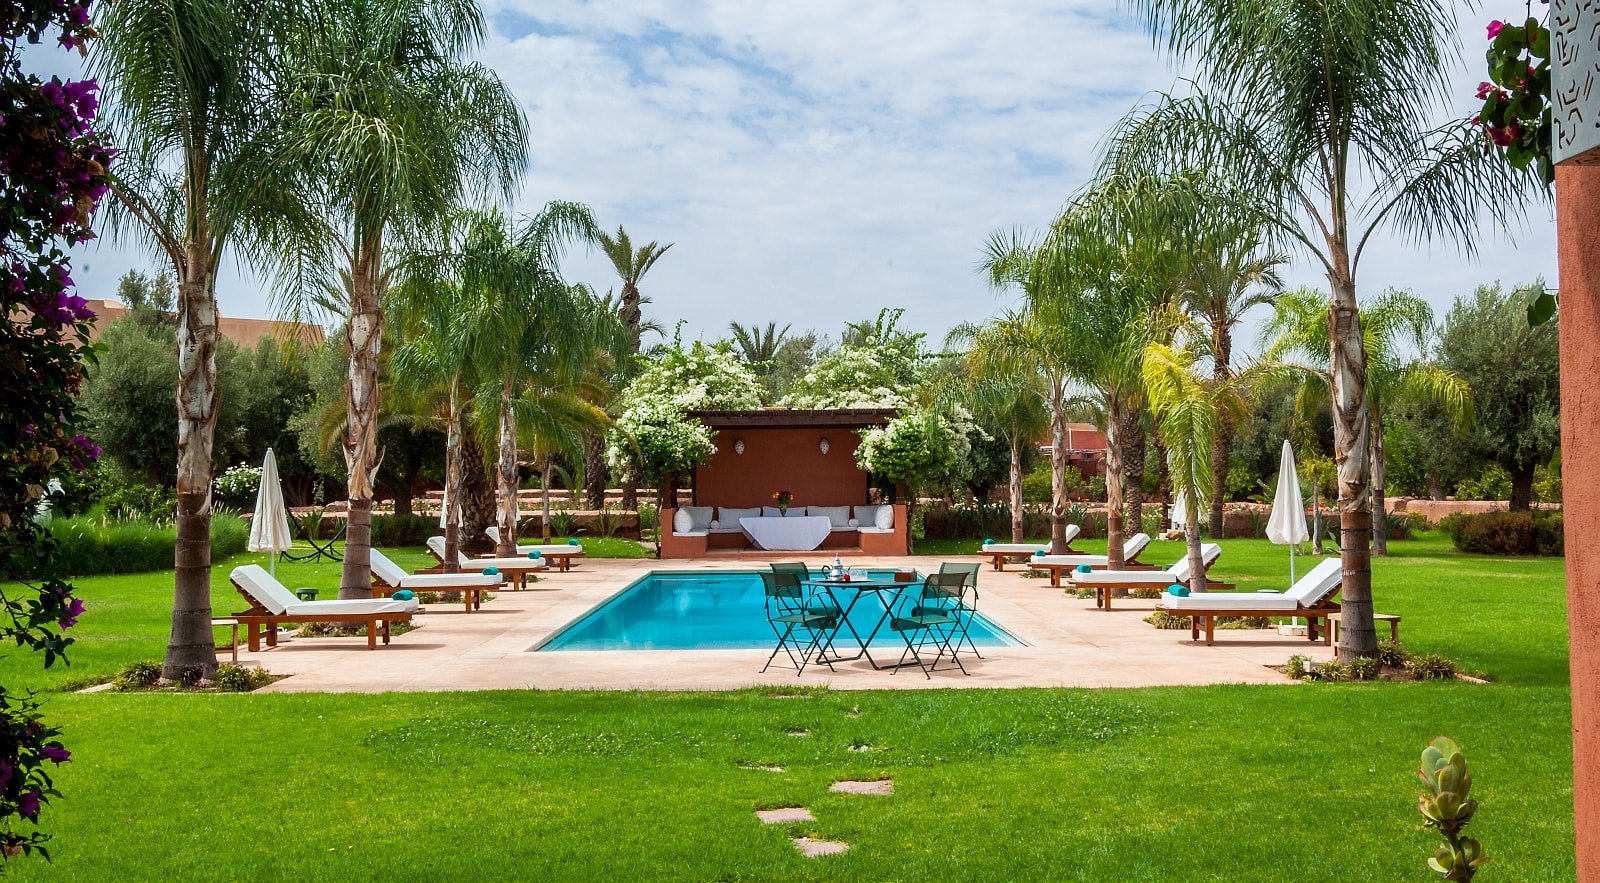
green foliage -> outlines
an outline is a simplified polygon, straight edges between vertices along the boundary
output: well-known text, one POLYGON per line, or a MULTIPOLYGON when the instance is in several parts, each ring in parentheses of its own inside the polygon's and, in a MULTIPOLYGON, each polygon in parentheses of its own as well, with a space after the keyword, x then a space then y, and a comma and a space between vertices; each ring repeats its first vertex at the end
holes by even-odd
POLYGON ((1413 655, 1408 661, 1407 666, 1417 680, 1453 680, 1456 676, 1458 668, 1454 662, 1441 654, 1435 652, 1413 655))
POLYGON ((1389 668, 1405 668, 1409 662, 1410 655, 1401 644, 1392 640, 1386 639, 1379 642, 1377 653, 1373 658, 1383 666, 1389 668))
MULTIPOLYGON (((114 520, 103 514, 91 514, 72 518, 52 519, 49 526, 59 543, 57 564, 62 572, 76 576, 135 573, 163 570, 172 568, 176 531, 170 519, 156 522, 114 520)), ((249 528, 246 522, 234 515, 218 512, 212 517, 212 554, 219 560, 243 551, 248 541, 249 528)))
POLYGON ((174 517, 176 509, 176 497, 173 491, 163 486, 134 480, 110 463, 102 462, 91 473, 97 478, 91 490, 90 500, 99 506, 105 514, 113 520, 158 521, 174 517))
POLYGON ((117 674, 114 680, 117 689, 125 691, 153 687, 159 681, 162 671, 162 665, 160 661, 154 660, 142 660, 128 664, 117 674))
POLYGON ((1412 514, 1401 512, 1391 512, 1386 515, 1387 538, 1391 540, 1407 540, 1412 538, 1414 525, 1412 514))
POLYGON ((1564 556, 1563 515, 1557 511, 1536 510, 1529 512, 1494 511, 1478 514, 1457 514, 1442 520, 1440 526, 1447 530, 1456 548, 1464 552, 1491 555, 1533 555, 1564 556))
POLYGON ((372 516, 371 543, 374 547, 391 549, 395 548, 424 546, 429 537, 442 533, 438 518, 429 516, 391 514, 372 516))
POLYGON ((240 464, 227 470, 213 480, 216 498, 225 505, 236 508, 253 507, 258 494, 263 467, 240 464))
POLYGON ((1311 670, 1311 659, 1303 655, 1296 654, 1290 657, 1286 666, 1286 674, 1290 677, 1298 680, 1307 677, 1311 670))
POLYGON ((630 475, 647 482, 658 482, 669 476, 687 474, 715 452, 711 431, 699 422, 685 417, 682 411, 665 401, 642 399, 631 402, 608 433, 607 456, 609 465, 618 475, 630 475))
POLYGON ((919 409, 898 416, 883 426, 864 431, 855 456, 860 467, 890 485, 904 485, 914 494, 926 483, 948 471, 958 461, 957 434, 945 418, 932 410, 919 409))
POLYGON ((249 668, 229 663, 218 665, 214 678, 216 689, 221 692, 250 692, 272 682, 272 676, 268 671, 258 668, 249 668))
POLYGON ((554 536, 566 538, 574 536, 585 529, 576 527, 577 519, 574 513, 564 510, 556 510, 551 513, 550 520, 550 528, 554 536))
POLYGON ((850 323, 843 334, 841 346, 818 357, 814 364, 791 385, 782 403, 797 408, 905 408, 910 404, 912 391, 922 379, 924 334, 903 331, 897 325, 904 310, 884 309, 874 321, 850 323))
POLYGON ((174 283, 171 273, 164 270, 153 276, 137 270, 128 270, 118 281, 117 298, 133 312, 149 311, 159 314, 169 313, 174 309, 175 301, 174 283))
MULTIPOLYGON (((1488 82, 1480 83, 1476 97, 1484 102, 1474 120, 1482 128, 1485 142, 1502 151, 1505 161, 1515 169, 1526 170, 1532 167, 1547 188, 1555 182, 1551 84, 1551 36, 1548 27, 1537 18, 1530 16, 1522 24, 1494 21, 1488 27, 1490 45, 1486 53, 1488 82)), ((1554 302, 1546 306, 1529 304, 1530 323, 1536 325, 1548 320, 1555 312, 1554 302)))
POLYGON ((1377 677, 1381 671, 1381 665, 1377 658, 1368 656, 1357 656, 1349 662, 1347 666, 1349 675, 1353 680, 1371 680, 1377 677))
POLYGON ((1536 467, 1533 486, 1533 495, 1536 502, 1560 504, 1563 500, 1563 491, 1560 456, 1559 451, 1550 463, 1536 467))
POLYGON ((1445 841, 1428 861, 1429 867, 1451 881, 1470 881, 1480 867, 1489 861, 1477 840, 1460 834, 1478 809, 1478 802, 1470 797, 1471 777, 1466 760, 1454 740, 1439 735, 1424 749, 1419 774, 1425 790, 1419 797, 1418 809, 1424 818, 1426 826, 1438 830, 1445 841))
POLYGON ((1336 659, 1332 659, 1316 667, 1313 671, 1313 675, 1316 680, 1329 681, 1337 681, 1347 679, 1350 674, 1349 667, 1336 659))
POLYGON ((1499 463, 1489 463, 1476 478, 1464 480, 1457 485, 1455 495, 1457 499, 1480 501, 1507 501, 1512 493, 1512 480, 1510 474, 1499 463))

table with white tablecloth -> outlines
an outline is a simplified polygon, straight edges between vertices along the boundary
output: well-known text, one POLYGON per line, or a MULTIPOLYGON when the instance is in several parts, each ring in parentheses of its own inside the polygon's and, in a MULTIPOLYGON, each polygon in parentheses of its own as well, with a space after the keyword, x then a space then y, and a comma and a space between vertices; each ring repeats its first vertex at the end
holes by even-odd
POLYGON ((770 551, 811 551, 819 547, 831 531, 832 520, 825 516, 794 516, 790 517, 748 517, 739 519, 739 523, 745 534, 760 548, 770 551))

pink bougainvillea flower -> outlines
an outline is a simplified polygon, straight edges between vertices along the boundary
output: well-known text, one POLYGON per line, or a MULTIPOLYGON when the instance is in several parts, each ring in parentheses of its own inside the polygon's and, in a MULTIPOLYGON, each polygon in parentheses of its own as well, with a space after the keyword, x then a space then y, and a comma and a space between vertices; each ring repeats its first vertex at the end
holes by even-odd
POLYGON ((31 790, 19 796, 17 803, 19 814, 31 820, 36 819, 40 809, 42 793, 37 790, 31 790))
POLYGON ((1489 39, 1494 39, 1505 26, 1505 22, 1498 20, 1493 20, 1487 26, 1487 34, 1489 39))

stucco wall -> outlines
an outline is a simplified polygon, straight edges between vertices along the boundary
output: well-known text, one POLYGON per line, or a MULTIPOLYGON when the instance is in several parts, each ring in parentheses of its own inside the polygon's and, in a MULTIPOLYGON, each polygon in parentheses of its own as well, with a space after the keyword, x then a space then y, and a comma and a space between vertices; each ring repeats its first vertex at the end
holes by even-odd
POLYGON ((794 506, 826 506, 867 504, 868 476, 856 466, 854 456, 860 440, 856 430, 845 428, 742 428, 719 429, 715 440, 718 452, 695 472, 694 504, 737 507, 772 506, 771 494, 782 489, 794 493, 794 506), (820 453, 820 440, 829 440, 829 453, 820 453), (736 441, 744 440, 743 454, 736 452, 736 441))

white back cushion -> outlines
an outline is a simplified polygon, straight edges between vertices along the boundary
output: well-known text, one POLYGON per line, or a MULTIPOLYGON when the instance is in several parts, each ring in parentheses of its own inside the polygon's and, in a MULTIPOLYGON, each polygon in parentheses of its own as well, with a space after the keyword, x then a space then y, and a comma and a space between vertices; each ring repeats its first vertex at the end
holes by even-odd
POLYGON ((738 508, 724 507, 719 510, 719 522, 723 528, 739 528, 739 519, 746 518, 761 517, 762 509, 758 507, 754 508, 738 508))
POLYGON ((1134 535, 1125 542, 1123 553, 1125 559, 1134 558, 1148 545, 1151 540, 1150 536, 1141 532, 1134 535))
POLYGON ((300 603, 299 599, 259 565, 250 564, 235 568, 230 575, 232 580, 241 587, 264 608, 273 613, 280 614, 284 613, 291 607, 300 603))
POLYGON ((835 506, 831 507, 813 506, 808 508, 808 514, 814 516, 823 516, 829 518, 831 529, 836 530, 843 530, 849 528, 850 511, 848 506, 835 506))
MULTIPOLYGON (((1175 580, 1187 582, 1192 575, 1189 564, 1190 560, 1186 551, 1178 562, 1167 569, 1175 580)), ((1218 544, 1202 544, 1201 550, 1202 562, 1207 569, 1215 562, 1220 555, 1221 550, 1218 544)))
POLYGON ((426 546, 442 563, 445 559, 445 538, 441 536, 434 536, 426 539, 426 546))
POLYGON ((687 512, 691 520, 691 526, 688 530, 699 531, 708 530, 713 519, 714 507, 708 506, 686 506, 680 508, 678 512, 687 512))
POLYGON ((874 528, 878 525, 876 523, 877 515, 879 510, 886 507, 874 505, 859 505, 854 507, 854 516, 860 527, 874 528))
MULTIPOLYGON (((371 570, 387 585, 398 587, 409 574, 379 550, 372 547, 369 551, 371 570)), ((442 547, 444 537, 436 537, 429 540, 438 539, 442 547)))
POLYGON ((1340 558, 1335 557, 1322 560, 1309 572, 1303 576, 1284 594, 1292 598, 1303 606, 1313 606, 1328 596, 1342 582, 1342 562, 1340 558))
POLYGON ((761 510, 761 517, 781 517, 782 513, 775 507, 767 506, 763 506, 761 510))
POLYGON ((877 528, 884 529, 890 529, 894 527, 894 507, 889 505, 880 506, 875 516, 874 523, 877 528))
POLYGON ((693 531, 693 518, 684 508, 680 508, 675 513, 673 517, 673 530, 677 533, 687 533, 693 531))
POLYGON ((499 543, 500 537, 500 533, 497 525, 491 525, 485 528, 484 533, 490 540, 497 544, 499 543))
POLYGON ((1064 530, 1065 542, 1069 544, 1081 533, 1081 528, 1075 524, 1066 524, 1064 530))

